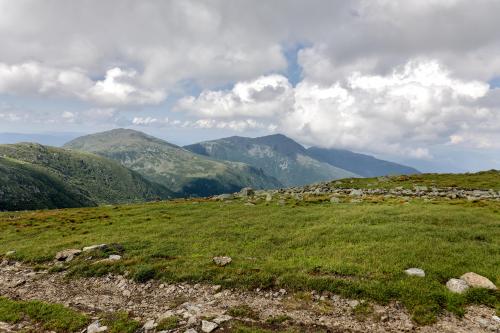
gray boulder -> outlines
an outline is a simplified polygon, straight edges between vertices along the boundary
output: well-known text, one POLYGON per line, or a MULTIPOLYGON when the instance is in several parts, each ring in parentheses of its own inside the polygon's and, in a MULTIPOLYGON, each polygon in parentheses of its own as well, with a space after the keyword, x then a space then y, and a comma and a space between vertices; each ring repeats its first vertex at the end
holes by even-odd
POLYGON ((446 287, 452 292, 461 294, 467 291, 469 288, 468 284, 463 280, 462 279, 458 279, 452 278, 446 283, 446 287))
POLYGON ((64 261, 68 262, 72 260, 74 257, 75 256, 79 255, 82 251, 78 249, 67 249, 56 253, 55 258, 56 260, 60 261, 64 261))
POLYGON ((240 194, 243 198, 244 197, 254 196, 255 192, 251 187, 246 187, 242 189, 241 188, 240 194))
POLYGON ((466 282, 470 287, 477 288, 482 288, 494 290, 497 290, 497 287, 487 278, 473 272, 469 272, 464 274, 459 278, 462 280, 466 282))
POLYGON ((209 333, 215 330, 218 326, 218 324, 209 321, 203 320, 202 322, 202 326, 201 328, 203 332, 208 333, 209 333))

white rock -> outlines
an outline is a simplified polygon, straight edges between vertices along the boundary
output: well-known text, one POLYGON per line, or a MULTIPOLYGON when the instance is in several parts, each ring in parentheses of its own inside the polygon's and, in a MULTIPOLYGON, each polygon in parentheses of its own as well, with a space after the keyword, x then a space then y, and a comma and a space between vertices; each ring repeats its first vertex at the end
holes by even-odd
POLYGON ((405 272, 407 275, 412 276, 425 277, 425 271, 419 268, 408 268, 410 269, 406 269, 405 272))
POLYGON ((219 266, 225 266, 231 263, 232 259, 231 257, 225 256, 221 256, 217 257, 214 257, 213 260, 214 263, 219 266))
POLYGON ((56 253, 55 258, 56 260, 61 261, 67 261, 67 262, 71 261, 74 257, 74 256, 79 255, 82 251, 78 249, 67 249, 56 253))
POLYGON ((209 321, 203 320, 202 323, 202 328, 201 328, 203 332, 208 333, 209 333, 213 331, 218 327, 218 324, 209 321))
POLYGON ((108 259, 113 261, 120 260, 122 257, 119 255, 110 255, 108 259))
POLYGON ((452 278, 446 283, 446 287, 452 292, 461 294, 468 290, 469 288, 468 284, 463 280, 459 279, 452 278))
POLYGON ((102 249, 107 247, 107 244, 97 244, 99 245, 94 245, 88 246, 83 248, 82 251, 85 252, 90 251, 96 249, 102 249))
POLYGON ((154 330, 157 325, 156 325, 154 320, 149 320, 144 324, 143 329, 146 331, 150 331, 154 330))
POLYGON ((354 308, 360 304, 361 303, 357 300, 352 300, 348 302, 349 306, 352 308, 354 308))
POLYGON ((217 324, 221 324, 232 319, 232 317, 228 315, 222 315, 217 317, 212 321, 215 322, 217 324))
POLYGON ((477 288, 484 288, 494 290, 498 289, 497 288, 489 279, 473 272, 469 272, 464 274, 459 278, 465 281, 470 287, 477 288))
POLYGON ((17 252, 14 250, 10 250, 12 251, 7 251, 5 254, 5 256, 11 256, 15 254, 17 252))
POLYGON ((197 331, 193 328, 191 328, 187 330, 186 329, 185 333, 197 333, 197 331))
POLYGON ((330 198, 330 202, 333 203, 340 203, 340 199, 337 197, 334 196, 330 198))
POLYGON ((87 328, 86 333, 95 333, 104 332, 108 329, 107 326, 101 326, 99 321, 97 320, 89 325, 87 328))
POLYGON ((350 196, 361 196, 363 195, 363 191, 359 189, 353 189, 352 191, 351 189, 350 196))

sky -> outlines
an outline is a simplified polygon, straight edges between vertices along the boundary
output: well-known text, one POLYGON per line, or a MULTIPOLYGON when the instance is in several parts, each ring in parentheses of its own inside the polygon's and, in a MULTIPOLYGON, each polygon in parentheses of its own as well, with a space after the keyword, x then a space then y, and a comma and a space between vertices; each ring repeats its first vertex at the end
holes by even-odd
POLYGON ((327 0, 245 0, 171 1, 89 0, 0 0, 0 133, 18 133, 66 135, 97 132, 122 127, 137 129, 180 145, 234 135, 249 136, 283 133, 304 145, 348 149, 415 166, 423 171, 454 172, 500 169, 500 38, 498 18, 500 0, 357 0, 349 1, 327 0))

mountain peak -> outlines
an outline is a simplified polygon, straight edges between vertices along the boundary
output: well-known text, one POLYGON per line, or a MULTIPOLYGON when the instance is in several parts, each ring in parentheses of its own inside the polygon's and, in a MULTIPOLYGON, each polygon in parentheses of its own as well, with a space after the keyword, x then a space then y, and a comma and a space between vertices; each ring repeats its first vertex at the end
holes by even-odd
POLYGON ((90 151, 95 152, 104 149, 109 149, 109 147, 119 147, 123 148, 129 146, 134 146, 153 143, 178 148, 177 146, 155 137, 148 135, 147 134, 133 129, 118 128, 112 130, 101 132, 80 137, 73 140, 65 144, 63 147, 90 151))

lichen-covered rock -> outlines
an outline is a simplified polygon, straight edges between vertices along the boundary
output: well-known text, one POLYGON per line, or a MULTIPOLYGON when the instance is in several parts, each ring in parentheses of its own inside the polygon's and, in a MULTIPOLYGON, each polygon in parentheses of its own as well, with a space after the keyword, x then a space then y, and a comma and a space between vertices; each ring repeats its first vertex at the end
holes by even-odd
POLYGON ((222 267, 227 265, 231 263, 232 262, 232 258, 227 256, 218 256, 213 258, 213 262, 217 265, 222 267))
POLYGON ((446 286, 451 292, 456 293, 462 294, 463 293, 469 289, 469 285, 463 280, 461 279, 451 278, 446 284, 446 286))

